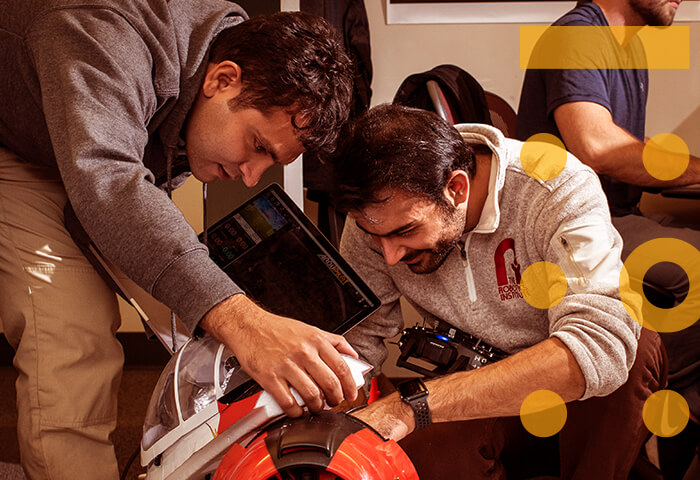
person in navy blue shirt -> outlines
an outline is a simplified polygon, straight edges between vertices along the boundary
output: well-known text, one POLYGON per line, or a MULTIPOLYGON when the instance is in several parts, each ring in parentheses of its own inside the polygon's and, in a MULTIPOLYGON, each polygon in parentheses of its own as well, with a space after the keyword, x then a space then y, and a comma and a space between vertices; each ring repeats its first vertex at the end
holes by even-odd
MULTIPOLYGON (((645 216, 638 206, 644 188, 656 189, 700 183, 700 159, 690 155, 688 167, 683 174, 673 180, 659 180, 648 172, 642 160, 645 146, 649 140, 645 135, 645 118, 649 79, 644 48, 636 34, 637 29, 627 27, 624 38, 616 38, 611 30, 601 29, 590 35, 608 36, 610 41, 602 53, 597 42, 601 38, 579 37, 555 44, 559 55, 553 61, 564 59, 565 65, 552 65, 559 68, 527 69, 521 95, 516 132, 517 139, 526 140, 536 133, 549 133, 560 138, 568 150, 598 173, 609 202, 613 223, 624 239, 623 260, 639 246, 654 238, 670 238, 683 240, 697 248, 700 244, 698 225, 685 225, 668 215, 645 216)), ((581 2, 552 25, 558 26, 671 26, 680 1, 656 0, 596 0, 592 2, 581 2)), ((700 430, 697 425, 700 410, 700 321, 682 331, 662 334, 669 356, 669 387, 683 394, 689 404, 691 415, 690 429, 700 430)), ((652 303, 666 308, 678 305, 688 296, 690 286, 689 277, 694 279, 700 275, 700 265, 690 262, 682 268, 670 261, 653 264, 644 277, 644 292, 652 303)), ((531 60, 537 57, 540 46, 536 47, 531 60)))

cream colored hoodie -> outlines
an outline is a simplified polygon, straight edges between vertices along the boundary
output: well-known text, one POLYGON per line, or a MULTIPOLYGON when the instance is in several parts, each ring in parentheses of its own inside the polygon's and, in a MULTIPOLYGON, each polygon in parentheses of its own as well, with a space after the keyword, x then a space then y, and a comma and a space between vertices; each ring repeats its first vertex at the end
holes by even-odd
POLYGON ((487 199, 477 226, 464 237, 466 260, 456 248, 437 271, 431 274, 414 274, 403 262, 391 267, 386 265, 379 249, 352 220, 348 221, 341 241, 341 252, 384 303, 380 310, 345 335, 362 356, 374 365, 376 374, 388 354, 383 340, 397 335, 403 328, 399 299, 402 295, 430 322, 440 319, 509 353, 515 353, 551 337, 557 337, 571 350, 585 377, 586 389, 582 399, 609 394, 625 382, 635 357, 641 326, 629 316, 620 300, 619 290, 621 238, 611 224, 607 202, 595 173, 569 154, 565 168, 555 179, 544 181, 533 179, 523 169, 520 162, 521 142, 506 138, 496 129, 485 125, 466 124, 456 126, 466 142, 487 144, 494 152, 487 199), (522 297, 519 284, 522 273, 533 264, 542 261, 557 264, 567 277, 567 291, 563 299, 549 310, 532 307, 522 297))

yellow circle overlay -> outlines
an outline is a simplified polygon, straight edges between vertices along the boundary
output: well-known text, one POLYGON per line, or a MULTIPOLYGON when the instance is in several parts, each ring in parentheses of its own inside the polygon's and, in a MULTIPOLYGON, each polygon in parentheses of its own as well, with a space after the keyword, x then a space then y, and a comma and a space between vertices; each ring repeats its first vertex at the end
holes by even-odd
POLYGON ((632 251, 625 261, 620 276, 620 295, 624 306, 632 318, 644 327, 659 332, 678 332, 692 325, 697 321, 700 308, 700 251, 688 243, 678 239, 670 238, 659 238, 645 242, 632 251), (672 262, 683 268, 688 278, 688 293, 685 299, 679 304, 671 308, 659 308, 652 304, 645 296, 643 290, 643 280, 646 273, 652 266, 661 262, 672 262))
POLYGON ((651 395, 645 402, 642 413, 644 423, 651 432, 659 437, 671 437, 676 435, 683 431, 689 420, 689 408, 687 403, 683 396, 672 390, 660 390, 651 395))
POLYGON ((558 304, 565 296, 567 289, 567 280, 563 271, 555 264, 550 262, 542 261, 530 265, 522 274, 520 284, 521 293, 526 302, 532 306, 539 309, 548 309, 558 304))
POLYGON ((520 158, 521 164, 523 169, 528 175, 537 180, 546 181, 557 177, 565 167, 567 160, 567 152, 561 140, 557 137, 551 134, 545 133, 540 133, 532 136, 525 141, 521 147, 520 158))
POLYGON ((558 433, 563 427, 567 418, 567 408, 562 398, 554 392, 549 390, 538 390, 533 392, 526 397, 521 405, 520 414, 521 421, 525 429, 533 435, 539 437, 549 437, 558 433))
POLYGON ((677 135, 670 133, 661 133, 653 137, 645 144, 642 157, 644 165, 648 173, 656 179, 665 181, 672 180, 682 175, 688 167, 690 156, 689 148, 685 142, 677 135))

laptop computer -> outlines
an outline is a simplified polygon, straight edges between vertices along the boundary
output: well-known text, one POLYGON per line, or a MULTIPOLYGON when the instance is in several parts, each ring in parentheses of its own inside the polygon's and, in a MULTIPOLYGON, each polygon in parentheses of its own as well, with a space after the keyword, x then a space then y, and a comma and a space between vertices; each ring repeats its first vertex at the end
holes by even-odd
POLYGON ((210 248, 210 256, 219 267, 226 272, 247 295, 271 312, 309 323, 329 332, 344 334, 381 306, 379 299, 278 184, 271 184, 211 227, 198 238, 210 248))

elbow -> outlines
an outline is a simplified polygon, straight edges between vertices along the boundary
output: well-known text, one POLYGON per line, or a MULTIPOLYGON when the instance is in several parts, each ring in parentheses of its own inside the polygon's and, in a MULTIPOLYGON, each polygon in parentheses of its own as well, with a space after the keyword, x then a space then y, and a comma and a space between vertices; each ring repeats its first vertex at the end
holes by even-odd
POLYGON ((607 162, 607 151, 601 144, 595 141, 587 141, 578 146, 574 149, 571 149, 571 153, 579 159, 583 163, 590 167, 599 175, 607 175, 609 168, 609 162, 607 162))
POLYGON ((574 385, 583 391, 578 390, 580 401, 593 397, 604 397, 614 392, 628 381, 629 373, 636 356, 637 344, 634 334, 630 331, 619 338, 612 336, 605 338, 599 337, 594 339, 587 336, 579 337, 575 333, 573 338, 568 335, 560 336, 568 345, 577 365, 570 363, 572 392, 574 385), (577 376, 573 374, 576 365, 580 369, 577 376))
POLYGON ((628 382, 637 357, 637 345, 635 341, 634 344, 626 344, 623 351, 617 352, 617 354, 609 354, 606 361, 607 365, 603 367, 598 371, 596 392, 593 396, 605 396, 610 395, 628 382))
POLYGON ((571 370, 568 379, 568 383, 566 388, 561 395, 562 399, 567 403, 571 401, 576 401, 585 398, 589 389, 587 383, 587 379, 577 364, 576 368, 571 370))
POLYGON ((622 364, 619 363, 615 365, 609 365, 606 369, 596 371, 595 375, 587 378, 587 383, 584 394, 580 398, 582 401, 592 397, 604 397, 613 393, 626 383, 629 378, 629 370, 622 364))

